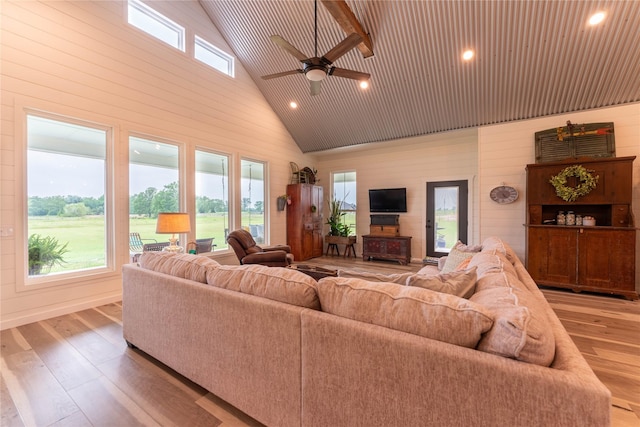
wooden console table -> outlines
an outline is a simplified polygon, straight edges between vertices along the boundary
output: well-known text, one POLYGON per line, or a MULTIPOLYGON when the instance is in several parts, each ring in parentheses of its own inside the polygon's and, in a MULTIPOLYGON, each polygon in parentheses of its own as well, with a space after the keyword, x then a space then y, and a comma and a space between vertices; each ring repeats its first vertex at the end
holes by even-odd
POLYGON ((372 258, 396 260, 403 266, 411 262, 411 237, 407 236, 387 236, 363 235, 363 260, 367 261, 372 258))

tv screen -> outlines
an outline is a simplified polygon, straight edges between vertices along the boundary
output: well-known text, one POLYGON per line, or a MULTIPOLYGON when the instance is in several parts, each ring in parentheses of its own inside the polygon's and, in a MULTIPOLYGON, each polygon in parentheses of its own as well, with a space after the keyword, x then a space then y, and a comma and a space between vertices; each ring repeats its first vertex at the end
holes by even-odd
POLYGON ((406 188, 395 188, 393 189, 370 189, 369 192, 370 212, 407 212, 406 195, 406 188))

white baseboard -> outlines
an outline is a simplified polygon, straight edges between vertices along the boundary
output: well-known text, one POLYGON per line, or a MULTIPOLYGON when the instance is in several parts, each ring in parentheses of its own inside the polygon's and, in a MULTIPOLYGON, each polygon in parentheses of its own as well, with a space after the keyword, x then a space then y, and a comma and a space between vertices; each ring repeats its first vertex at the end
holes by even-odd
POLYGON ((120 291, 119 293, 96 299, 85 301, 75 304, 58 307, 49 310, 41 311, 22 316, 18 316, 13 318, 3 319, 0 323, 0 330, 3 330, 60 316, 115 302, 122 301, 122 294, 120 291))

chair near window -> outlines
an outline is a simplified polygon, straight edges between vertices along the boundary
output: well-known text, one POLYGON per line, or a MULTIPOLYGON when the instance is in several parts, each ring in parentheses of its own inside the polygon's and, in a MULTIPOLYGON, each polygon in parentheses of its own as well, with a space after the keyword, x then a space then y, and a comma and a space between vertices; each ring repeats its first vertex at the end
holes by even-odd
POLYGON ((130 256, 133 262, 137 262, 137 259, 144 250, 145 241, 157 243, 156 239, 142 239, 139 233, 133 231, 130 235, 130 256))
POLYGON ((158 243, 152 243, 144 244, 143 247, 143 252, 159 251, 163 251, 164 248, 169 246, 171 242, 162 242, 158 243))
POLYGON ((285 267, 291 264, 294 260, 288 245, 282 245, 266 247, 262 247, 258 246, 249 232, 243 229, 239 229, 231 232, 228 237, 227 241, 236 254, 240 264, 259 264, 272 267, 285 267))

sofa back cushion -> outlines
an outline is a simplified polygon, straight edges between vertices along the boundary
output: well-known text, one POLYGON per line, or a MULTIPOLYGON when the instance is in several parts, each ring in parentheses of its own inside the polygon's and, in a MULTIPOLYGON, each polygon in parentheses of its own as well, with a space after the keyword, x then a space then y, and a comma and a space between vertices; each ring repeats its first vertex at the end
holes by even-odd
POLYGON ((173 276, 203 283, 207 283, 206 278, 207 272, 221 266, 217 262, 207 257, 190 254, 180 254, 169 252, 161 252, 151 251, 142 253, 138 260, 140 267, 173 276))
POLYGON ((453 295, 463 298, 468 298, 474 293, 476 285, 476 266, 466 270, 456 271, 449 273, 443 273, 431 276, 428 275, 414 274, 408 277, 406 285, 419 287, 453 295))
POLYGON ((207 283, 210 285, 270 299, 298 306, 315 309, 319 309, 320 305, 317 292, 317 282, 311 277, 294 269, 277 267, 269 267, 256 264, 250 265, 222 265, 214 270, 211 270, 207 276, 207 283))
POLYGON ((414 274, 410 272, 402 273, 384 274, 364 271, 354 270, 344 270, 340 269, 342 270, 338 270, 338 277, 355 278, 366 280, 372 282, 381 282, 394 283, 398 284, 403 285, 407 284, 407 279, 414 274))
POLYGON ((555 354, 555 339, 546 312, 546 308, 543 302, 534 294, 525 289, 520 285, 509 283, 518 279, 506 273, 504 277, 508 286, 488 288, 476 293, 469 299, 485 307, 494 313, 494 323, 492 327, 482 338, 478 345, 478 350, 548 367, 553 361, 555 354))
POLYGON ((471 348, 476 346, 483 333, 489 330, 493 322, 491 312, 483 307, 472 302, 455 296, 417 287, 404 286, 392 283, 373 282, 352 278, 328 277, 320 280, 318 284, 318 292, 322 310, 339 316, 373 324, 437 340, 471 348))

